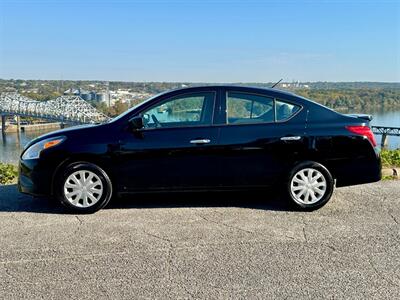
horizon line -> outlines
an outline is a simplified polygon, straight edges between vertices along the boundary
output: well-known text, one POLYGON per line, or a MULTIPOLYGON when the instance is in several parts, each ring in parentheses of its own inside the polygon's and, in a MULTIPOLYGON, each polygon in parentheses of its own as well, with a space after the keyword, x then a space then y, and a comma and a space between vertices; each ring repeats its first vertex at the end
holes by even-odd
MULTIPOLYGON (((255 83, 259 84, 266 83, 275 83, 278 81, 216 81, 212 82, 202 81, 149 81, 145 80, 141 81, 116 80, 89 79, 35 79, 13 78, 0 78, 0 80, 11 80, 18 81, 16 80, 35 81, 81 81, 104 82, 113 82, 136 83, 191 83, 210 84, 208 83, 217 84, 226 84, 247 83, 255 83)), ((383 83, 396 84, 400 84, 400 81, 376 81, 366 80, 356 81, 358 80, 352 81, 306 81, 296 80, 286 81, 284 80, 280 83, 291 83, 295 82, 304 83, 383 83)))

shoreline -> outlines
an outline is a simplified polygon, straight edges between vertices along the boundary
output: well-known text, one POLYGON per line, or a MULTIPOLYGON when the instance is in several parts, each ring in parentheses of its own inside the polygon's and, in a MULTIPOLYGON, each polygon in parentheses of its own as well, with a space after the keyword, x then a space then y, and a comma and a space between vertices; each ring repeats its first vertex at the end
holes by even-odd
MULTIPOLYGON (((62 124, 59 122, 49 122, 51 123, 47 123, 27 124, 21 124, 19 127, 20 127, 20 131, 24 132, 28 132, 44 130, 50 130, 52 129, 57 130, 61 128, 62 128, 62 124)), ((16 133, 18 132, 18 125, 14 124, 6 124, 5 127, 6 127, 4 132, 7 133, 16 133)), ((3 129, 3 125, 1 125, 0 127, 1 131, 3 129)))

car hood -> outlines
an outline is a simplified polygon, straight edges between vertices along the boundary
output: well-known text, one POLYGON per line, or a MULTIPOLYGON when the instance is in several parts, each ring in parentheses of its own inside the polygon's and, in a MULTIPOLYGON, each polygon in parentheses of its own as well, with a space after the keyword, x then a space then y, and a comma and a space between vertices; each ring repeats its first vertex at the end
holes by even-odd
POLYGON ((42 140, 47 139, 53 137, 67 135, 72 132, 78 131, 90 128, 96 127, 102 125, 100 124, 85 124, 83 125, 78 125, 58 130, 47 133, 36 138, 30 141, 24 148, 25 149, 34 144, 42 140))

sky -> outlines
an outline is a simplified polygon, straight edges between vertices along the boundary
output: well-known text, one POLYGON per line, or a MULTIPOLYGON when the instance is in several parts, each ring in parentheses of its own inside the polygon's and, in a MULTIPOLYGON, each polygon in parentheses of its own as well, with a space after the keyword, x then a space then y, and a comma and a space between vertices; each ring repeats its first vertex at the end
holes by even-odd
POLYGON ((73 0, 0 0, 0 79, 52 79, 75 80, 215 82, 272 82, 282 78, 286 81, 367 81, 400 82, 400 1, 358 1, 354 0, 328 1, 231 1, 187 0, 183 1, 73 0))

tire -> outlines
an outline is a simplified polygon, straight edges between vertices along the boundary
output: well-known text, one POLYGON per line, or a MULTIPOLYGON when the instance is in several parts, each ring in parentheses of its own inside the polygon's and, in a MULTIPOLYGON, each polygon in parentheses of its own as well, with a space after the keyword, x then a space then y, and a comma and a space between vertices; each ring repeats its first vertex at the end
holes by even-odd
POLYGON ((286 195, 290 203, 296 208, 302 210, 311 211, 319 208, 325 205, 331 198, 334 188, 334 179, 326 167, 316 162, 309 161, 298 164, 294 167, 290 173, 286 188, 286 195))
POLYGON ((86 162, 77 162, 67 166, 56 180, 55 193, 56 198, 70 211, 76 213, 93 213, 105 207, 109 202, 112 196, 112 183, 105 171, 98 166, 94 164, 86 162))

